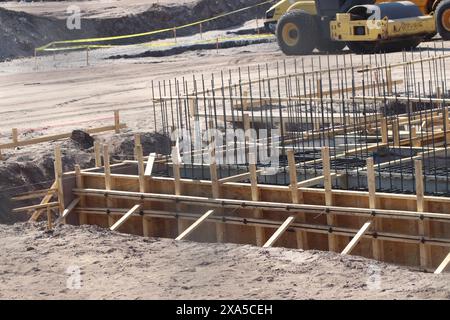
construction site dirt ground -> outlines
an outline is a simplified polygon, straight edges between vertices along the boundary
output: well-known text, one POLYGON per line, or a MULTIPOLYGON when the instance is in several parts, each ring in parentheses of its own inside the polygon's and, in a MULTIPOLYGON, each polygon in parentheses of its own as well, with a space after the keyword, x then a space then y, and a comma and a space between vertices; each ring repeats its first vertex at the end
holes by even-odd
MULTIPOLYGON (((53 232, 46 232, 44 223, 20 223, 0 226, 0 299, 249 299, 450 299, 450 273, 436 275, 354 256, 343 257, 336 253, 278 248, 263 249, 246 245, 177 242, 169 239, 145 238, 112 232, 96 227, 58 225, 53 232), (73 270, 81 271, 81 287, 69 289, 73 270)), ((11 128, 17 128, 31 137, 40 135, 67 132, 80 127, 87 128, 110 124, 112 111, 120 108, 122 121, 126 123, 130 132, 147 132, 153 123, 149 109, 150 83, 201 73, 218 74, 223 70, 240 67, 244 69, 259 64, 282 62, 285 58, 275 42, 228 49, 192 51, 166 57, 154 57, 110 60, 105 58, 124 52, 116 48, 91 52, 90 66, 86 66, 84 52, 76 52, 42 56, 37 58, 38 70, 34 70, 35 58, 22 58, 0 63, 0 142, 10 140, 11 128)), ((41 152, 51 154, 56 143, 45 144, 21 148, 20 154, 41 152)), ((5 153, 8 161, 0 163, 4 167, 19 158, 10 150, 5 153)), ((402 61, 402 53, 388 54, 389 63, 402 61)), ((450 43, 446 42, 441 50, 450 51, 450 43)), ((422 43, 421 48, 432 47, 434 43, 422 43)), ((310 63, 311 56, 304 56, 305 65, 310 63)), ((356 62, 361 58, 351 55, 356 62)))
POLYGON ((293 250, 281 248, 262 249, 254 246, 229 244, 208 244, 157 238, 146 238, 118 233, 92 226, 75 227, 66 225, 58 226, 51 234, 45 230, 45 223, 36 225, 22 224, 0 227, 0 299, 450 299, 450 275, 446 273, 439 275, 419 272, 355 256, 344 256, 328 252, 293 250), (79 282, 75 277, 80 274, 79 282))

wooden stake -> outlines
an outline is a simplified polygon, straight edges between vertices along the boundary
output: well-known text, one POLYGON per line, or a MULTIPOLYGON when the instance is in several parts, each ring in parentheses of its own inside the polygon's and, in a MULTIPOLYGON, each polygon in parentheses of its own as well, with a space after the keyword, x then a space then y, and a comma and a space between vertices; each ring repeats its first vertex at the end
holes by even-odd
POLYGON ((399 125, 398 120, 394 120, 392 124, 393 140, 394 146, 400 146, 400 138, 399 125))
MULTIPOLYGON (((324 180, 325 198, 325 206, 333 206, 332 185, 331 172, 330 155, 329 148, 330 147, 326 146, 322 148, 322 159, 324 180)), ((337 251, 337 241, 336 236, 330 233, 328 237, 329 251, 337 251)), ((327 214, 327 224, 331 229, 336 223, 336 217, 331 214, 327 214)))
POLYGON ((60 145, 55 148, 55 160, 54 164, 55 174, 55 179, 57 182, 58 197, 59 207, 59 213, 61 216, 65 208, 64 205, 64 199, 63 182, 62 178, 63 174, 61 150, 61 149, 60 145))
MULTIPOLYGON (((105 190, 109 191, 112 190, 111 170, 110 167, 109 146, 104 144, 103 149, 103 160, 104 164, 105 182, 105 190)), ((112 208, 113 206, 113 201, 110 197, 106 197, 106 202, 107 208, 112 208)), ((108 223, 110 227, 114 225, 114 219, 111 214, 108 214, 108 223)))
MULTIPOLYGON (((255 161, 251 161, 249 165, 250 175, 251 186, 252 200, 255 201, 259 201, 259 193, 257 177, 257 171, 255 161)), ((265 235, 264 228, 257 226, 256 228, 255 226, 256 242, 257 246, 263 246, 265 239, 265 235)), ((257 209, 253 210, 255 219, 256 218, 263 218, 263 213, 261 209, 257 209)), ((254 155, 250 155, 251 160, 255 160, 254 155)))
MULTIPOLYGON (((216 159, 215 142, 213 138, 210 142, 210 172, 212 187, 212 195, 214 199, 220 198, 220 185, 218 179, 216 159)), ((219 221, 216 225, 216 234, 217 242, 221 243, 225 241, 225 224, 219 221)), ((218 213, 221 214, 221 210, 219 210, 218 213)))
POLYGON ((387 120, 384 116, 381 120, 381 129, 382 143, 387 144, 388 142, 388 131, 387 120))
MULTIPOLYGON (((300 203, 300 200, 298 186, 297 171, 295 161, 294 150, 290 148, 287 152, 288 164, 289 167, 290 185, 292 202, 296 204, 300 203)), ((301 231, 296 231, 297 247, 302 249, 306 249, 307 243, 307 234, 301 231)), ((301 223, 305 222, 305 218, 304 214, 298 214, 297 218, 301 223)))
POLYGON ((89 47, 86 47, 86 66, 89 66, 89 47))
MULTIPOLYGON (((178 145, 177 145, 172 148, 172 161, 173 165, 174 185, 175 195, 181 195, 182 192, 181 187, 181 161, 179 149, 178 145)), ((178 234, 181 234, 185 228, 185 222, 182 218, 178 218, 178 234)), ((177 212, 181 212, 182 208, 180 204, 176 202, 176 210, 177 212)))
MULTIPOLYGON (((423 171, 423 163, 421 159, 414 160, 415 170, 415 182, 417 202, 417 212, 424 212, 425 207, 424 196, 424 187, 423 178, 424 180, 423 171)), ((430 246, 424 243, 420 243, 419 247, 420 251, 420 263, 421 267, 426 269, 430 265, 431 257, 431 250, 430 246)), ((418 223, 419 234, 424 237, 429 236, 430 230, 429 220, 420 219, 418 223)))
MULTIPOLYGON (((377 205, 376 192, 376 184, 373 158, 369 157, 371 158, 367 158, 366 164, 367 168, 367 179, 369 195, 369 209, 376 209, 377 205)), ((383 260, 384 255, 383 248, 383 244, 381 240, 374 238, 372 241, 372 252, 374 259, 383 260)), ((382 219, 375 217, 372 220, 373 229, 372 230, 376 232, 381 230, 382 226, 382 219)))
POLYGON ((121 129, 120 122, 120 115, 119 110, 115 110, 114 113, 114 120, 115 132, 116 134, 120 133, 120 127, 121 129))
POLYGON ((14 144, 17 144, 19 142, 18 135, 18 130, 17 128, 13 128, 12 131, 12 140, 14 144))
POLYGON ((47 228, 48 230, 52 230, 52 218, 51 207, 49 206, 47 206, 47 228))
MULTIPOLYGON (((83 177, 81 174, 81 170, 79 164, 75 165, 75 170, 76 184, 77 188, 84 188, 84 182, 83 177)), ((88 223, 87 218, 87 213, 83 212, 79 214, 79 224, 81 225, 86 224, 88 223)), ((81 208, 86 206, 86 201, 85 196, 80 196, 80 204, 81 208)))
POLYGON ((415 147, 421 147, 421 143, 420 139, 417 139, 417 130, 415 126, 411 127, 411 132, 412 146, 415 147))
POLYGON ((445 141, 447 146, 449 146, 450 144, 450 124, 449 109, 447 108, 445 108, 444 113, 445 128, 446 132, 445 137, 446 137, 446 141, 445 141))
POLYGON ((146 193, 145 182, 145 168, 143 158, 143 154, 142 147, 143 146, 139 145, 135 147, 135 152, 137 156, 138 165, 139 185, 140 192, 146 193))
POLYGON ((95 140, 94 145, 95 161, 95 165, 96 167, 100 167, 102 166, 101 151, 101 146, 99 142, 95 140))
POLYGON ((393 91, 392 71, 390 66, 386 69, 386 73, 387 91, 388 95, 392 95, 393 91))

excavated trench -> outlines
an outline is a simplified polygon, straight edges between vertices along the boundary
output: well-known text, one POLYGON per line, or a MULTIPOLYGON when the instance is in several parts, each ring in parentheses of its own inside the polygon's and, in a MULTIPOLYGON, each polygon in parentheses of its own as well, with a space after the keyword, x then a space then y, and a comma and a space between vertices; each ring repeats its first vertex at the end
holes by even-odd
MULTIPOLYGON (((81 19, 81 30, 69 30, 66 25, 66 20, 49 17, 35 16, 27 13, 8 10, 0 7, 0 61, 19 57, 30 56, 34 54, 34 49, 53 41, 95 37, 112 36, 139 33, 182 25, 260 3, 262 2, 258 0, 232 0, 228 1, 208 0, 200 0, 193 3, 174 5, 164 5, 154 4, 148 9, 140 13, 108 18, 91 18, 81 19)), ((258 16, 262 16, 269 5, 264 5, 202 24, 204 31, 228 28, 239 25, 258 16)), ((140 43, 171 36, 163 33, 150 36, 111 42, 107 44, 125 44, 140 43)), ((191 35, 198 32, 198 25, 178 30, 177 35, 182 36, 191 35)))

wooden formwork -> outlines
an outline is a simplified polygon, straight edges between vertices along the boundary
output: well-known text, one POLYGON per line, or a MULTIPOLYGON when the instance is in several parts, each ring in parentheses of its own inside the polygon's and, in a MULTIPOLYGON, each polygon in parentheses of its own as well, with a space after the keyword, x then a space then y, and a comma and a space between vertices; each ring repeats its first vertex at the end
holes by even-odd
MULTIPOLYGON (((76 171, 62 174, 57 170, 57 184, 61 181, 62 189, 56 192, 63 200, 33 207, 27 207, 26 210, 60 207, 60 219, 71 224, 90 224, 141 236, 162 237, 207 242, 228 242, 269 247, 274 245, 292 248, 327 250, 348 254, 354 254, 387 262, 419 267, 440 272, 447 266, 450 243, 450 198, 424 195, 421 180, 417 179, 417 195, 406 195, 376 192, 374 184, 373 161, 370 157, 367 162, 368 192, 343 190, 333 190, 330 182, 335 176, 326 164, 330 160, 327 147, 323 148, 324 175, 307 181, 297 181, 297 175, 292 173, 289 186, 258 184, 258 170, 252 165, 248 173, 220 180, 213 175, 211 180, 180 179, 180 162, 175 158, 173 162, 173 177, 159 177, 152 174, 164 162, 154 154, 144 158, 139 144, 136 149, 136 162, 130 161, 109 165, 108 151, 105 147, 104 166, 85 170, 76 167, 76 171), (320 188, 310 188, 319 183, 324 185, 320 188)), ((296 165, 290 151, 288 155, 290 172, 295 172, 296 165)), ((416 159, 416 175, 421 175, 421 161, 416 159)), ((209 170, 218 170, 213 164, 209 170)))
MULTIPOLYGON (((182 165, 178 149, 174 147, 171 159, 153 154, 144 158, 139 139, 136 139, 135 160, 110 165, 108 147, 103 147, 103 160, 99 144, 95 149, 96 168, 82 170, 77 166, 74 172, 62 173, 58 150, 55 165, 56 180, 41 204, 16 210, 36 210, 32 216, 33 221, 47 208, 50 229, 50 210, 58 207, 60 219, 66 223, 98 225, 113 230, 137 235, 209 242, 228 242, 269 247, 276 245, 291 248, 328 250, 344 254, 354 254, 387 262, 417 267, 439 273, 445 270, 450 261, 450 197, 427 196, 424 191, 423 160, 429 153, 437 154, 448 151, 450 124, 448 99, 439 96, 426 101, 440 107, 426 112, 409 110, 408 114, 384 115, 376 111, 365 114, 364 121, 353 118, 338 117, 332 127, 322 126, 330 117, 310 118, 316 125, 302 131, 301 137, 285 134, 284 141, 287 151, 289 185, 263 185, 258 179, 262 169, 250 163, 246 172, 219 179, 218 165, 213 162, 207 165, 210 180, 182 179, 181 170, 182 165), (415 194, 401 194, 377 192, 374 160, 369 156, 369 152, 391 146, 398 148, 417 148, 417 153, 408 158, 375 164, 378 170, 398 162, 413 162, 415 194), (357 134, 361 129, 374 136, 376 141, 337 151, 331 157, 329 147, 323 146, 320 159, 296 162, 293 151, 288 144, 294 141, 306 141, 353 132, 357 134), (367 191, 333 189, 333 182, 352 172, 331 172, 330 158, 337 159, 363 152, 368 155, 366 165, 358 169, 366 180, 367 191), (321 165, 320 175, 299 182, 299 172, 312 162, 321 165), (171 166, 171 176, 158 176, 159 166, 171 166), (51 202, 54 193, 59 200, 51 202)), ((238 96, 210 96, 208 91, 200 99, 228 99, 241 102, 242 114, 231 119, 219 116, 215 119, 224 122, 241 122, 245 129, 257 127, 258 115, 252 119, 242 104, 263 103, 272 100, 270 96, 250 96, 244 92, 238 96)), ((419 96, 401 97, 393 94, 392 86, 401 81, 392 79, 391 70, 393 66, 385 67, 387 82, 380 85, 388 87, 388 94, 381 97, 363 95, 344 98, 352 102, 359 101, 376 103, 382 101, 405 102, 409 109, 412 103, 425 100, 419 96)), ((330 99, 336 92, 329 90, 316 97, 317 93, 303 97, 279 97, 278 101, 304 100, 309 101, 330 99)), ((189 110, 198 102, 198 96, 183 95, 153 99, 162 104, 165 100, 184 99, 189 110)), ((195 150, 201 153, 220 154, 225 150, 195 150)), ((283 114, 280 110, 279 126, 284 127, 283 114)), ((378 71, 377 67, 358 70, 364 72, 378 71)), ((193 108, 190 116, 202 117, 193 108)), ((245 152, 246 160, 253 156, 245 152)))

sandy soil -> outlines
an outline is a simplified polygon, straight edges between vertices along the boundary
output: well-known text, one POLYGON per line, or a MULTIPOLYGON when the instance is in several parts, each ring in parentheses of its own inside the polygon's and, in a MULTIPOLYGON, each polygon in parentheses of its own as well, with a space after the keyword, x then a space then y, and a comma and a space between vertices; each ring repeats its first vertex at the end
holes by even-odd
MULTIPOLYGON (((58 55, 54 58, 50 56, 39 57, 38 62, 39 71, 33 71, 34 59, 28 58, 2 63, 0 70, 0 116, 3 120, 0 124, 0 141, 9 139, 11 128, 16 127, 22 130, 34 128, 48 128, 50 132, 58 132, 77 127, 78 122, 85 126, 111 124, 112 110, 120 109, 124 120, 132 129, 145 128, 154 128, 152 114, 149 110, 151 95, 151 82, 180 78, 192 79, 193 74, 198 75, 205 73, 207 82, 213 72, 217 78, 223 69, 227 74, 229 69, 233 69, 233 76, 237 75, 236 70, 238 66, 244 70, 249 66, 268 63, 275 73, 274 65, 286 59, 292 67, 294 58, 287 58, 280 52, 276 42, 229 49, 196 51, 174 56, 158 58, 154 57, 130 59, 110 60, 105 58, 118 54, 123 54, 126 49, 116 48, 96 51, 91 53, 91 66, 85 67, 85 52, 78 52, 58 55)), ((326 55, 303 56, 307 69, 314 57, 316 65, 319 58, 326 62, 326 55)), ((403 53, 391 53, 388 60, 393 63, 401 61, 403 53)), ((128 48, 126 53, 143 52, 142 48, 128 48)), ((450 50, 450 42, 445 42, 445 50, 450 50)), ((353 56, 354 61, 361 61, 360 57, 353 56)), ((404 75, 394 75, 396 79, 404 75)), ((430 46, 425 42, 422 47, 430 46)), ((367 55, 364 62, 369 62, 367 55)), ((331 61, 332 66, 336 63, 331 61)))
POLYGON ((206 244, 176 241, 167 239, 145 238, 111 232, 91 226, 78 227, 60 226, 52 233, 46 233, 44 225, 17 224, 12 227, 0 226, 0 299, 225 299, 450 299, 450 274, 437 275, 421 273, 359 257, 349 256, 345 257, 327 252, 292 250, 280 248, 262 249, 251 246, 228 244, 206 244), (79 283, 77 273, 81 276, 79 283))
POLYGON ((9 10, 20 11, 35 15, 58 18, 63 18, 67 17, 67 8, 70 6, 78 6, 81 10, 84 18, 106 18, 119 17, 143 12, 151 8, 154 4, 165 5, 171 5, 188 4, 196 2, 198 0, 105 0, 95 0, 91 1, 72 1, 50 2, 20 2, 14 1, 0 2, 0 7, 3 7, 9 10))

